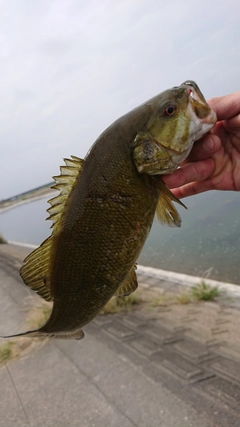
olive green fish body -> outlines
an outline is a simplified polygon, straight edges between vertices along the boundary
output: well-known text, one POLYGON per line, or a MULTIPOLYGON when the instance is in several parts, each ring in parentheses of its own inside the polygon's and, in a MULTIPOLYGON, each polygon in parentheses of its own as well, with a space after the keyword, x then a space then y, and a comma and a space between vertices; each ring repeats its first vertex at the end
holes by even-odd
POLYGON ((149 233, 155 212, 160 190, 152 185, 152 178, 146 174, 140 175, 137 171, 131 156, 131 147, 125 141, 132 141, 136 134, 137 129, 122 126, 121 122, 117 122, 102 134, 86 158, 82 171, 70 196, 68 205, 62 221, 62 229, 53 239, 53 247, 51 261, 51 273, 50 278, 51 290, 54 300, 53 315, 44 329, 47 329, 52 321, 58 325, 61 318, 66 328, 73 329, 76 324, 80 327, 89 322, 105 305, 127 276, 137 259, 144 243, 149 233), (62 307, 61 301, 71 305, 70 313, 74 312, 69 327, 66 323, 67 318, 62 307))
POLYGON ((55 187, 61 194, 49 201, 51 205, 48 211, 53 222, 53 234, 27 257, 20 273, 23 280, 27 285, 48 301, 53 300, 53 308, 49 320, 40 329, 17 335, 40 336, 50 336, 62 338, 72 337, 79 339, 84 336, 81 328, 95 317, 113 295, 126 295, 134 291, 137 286, 136 268, 135 264, 150 230, 156 212, 159 220, 170 226, 180 226, 181 219, 172 201, 182 204, 165 185, 161 178, 163 174, 173 172, 189 153, 195 140, 199 138, 216 123, 216 115, 209 107, 196 84, 192 81, 188 81, 153 98, 116 121, 100 135, 84 160, 74 157, 65 160, 66 166, 61 167, 61 175, 55 177, 56 183, 55 187))

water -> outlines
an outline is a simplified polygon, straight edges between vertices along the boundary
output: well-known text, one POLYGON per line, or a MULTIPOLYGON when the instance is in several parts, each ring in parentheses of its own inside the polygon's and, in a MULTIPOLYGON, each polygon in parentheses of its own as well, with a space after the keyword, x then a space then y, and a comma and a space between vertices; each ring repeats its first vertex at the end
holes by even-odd
MULTIPOLYGON (((181 215, 183 222, 181 228, 168 228, 155 221, 150 234, 138 262, 141 264, 177 272, 206 277, 213 279, 235 283, 240 283, 239 253, 240 243, 240 200, 239 193, 229 192, 209 192, 184 200, 189 210, 185 211, 182 207, 177 207, 181 215)), ((0 231, 7 240, 12 240, 26 243, 39 244, 50 235, 51 221, 43 221, 48 215, 45 210, 50 206, 45 198, 34 202, 19 206, 13 209, 0 214, 0 231)))
POLYGON ((6 211, 0 214, 0 232, 6 240, 10 240, 38 245, 51 234, 51 221, 43 220, 49 216, 45 210, 51 206, 47 202, 48 198, 35 201, 21 205, 6 211))
POLYGON ((180 229, 171 229, 162 227, 155 221, 148 240, 139 259, 139 263, 168 270, 200 276, 207 277, 218 280, 232 282, 237 284, 240 283, 239 253, 240 243, 240 200, 239 193, 227 192, 210 192, 184 200, 189 210, 179 209, 183 221, 180 229))

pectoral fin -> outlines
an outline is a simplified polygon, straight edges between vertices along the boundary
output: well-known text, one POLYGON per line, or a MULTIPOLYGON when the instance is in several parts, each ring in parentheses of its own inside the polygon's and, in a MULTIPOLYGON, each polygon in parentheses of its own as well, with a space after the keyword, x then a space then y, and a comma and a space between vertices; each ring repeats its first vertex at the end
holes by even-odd
POLYGON ((172 202, 173 201, 179 204, 186 209, 188 208, 173 194, 162 180, 163 179, 158 179, 155 185, 161 190, 156 210, 157 218, 161 223, 170 227, 181 227, 181 218, 178 212, 174 206, 172 202))
POLYGON ((127 277, 115 293, 114 296, 126 296, 130 294, 136 290, 138 286, 137 278, 135 270, 137 269, 136 265, 134 265, 134 266, 130 271, 127 277))

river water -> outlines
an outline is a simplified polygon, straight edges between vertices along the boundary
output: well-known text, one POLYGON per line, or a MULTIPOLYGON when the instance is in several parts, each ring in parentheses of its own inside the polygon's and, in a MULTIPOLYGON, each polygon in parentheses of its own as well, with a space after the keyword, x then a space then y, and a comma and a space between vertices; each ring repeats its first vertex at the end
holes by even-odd
MULTIPOLYGON (((182 228, 166 228, 156 220, 139 259, 137 263, 152 267, 235 283, 240 283, 240 261, 239 257, 240 239, 240 193, 228 192, 209 192, 200 195, 185 199, 184 203, 188 206, 188 211, 178 205, 177 208, 182 218, 182 228)), ((43 221, 48 215, 45 210, 49 207, 46 198, 19 206, 0 214, 0 231, 6 239, 26 243, 39 244, 50 235, 51 221, 43 221)))

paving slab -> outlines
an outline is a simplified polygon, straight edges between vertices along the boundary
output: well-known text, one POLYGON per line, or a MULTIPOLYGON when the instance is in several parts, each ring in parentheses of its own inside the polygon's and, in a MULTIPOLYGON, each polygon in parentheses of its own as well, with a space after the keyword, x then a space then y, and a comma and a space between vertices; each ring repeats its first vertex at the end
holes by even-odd
MULTIPOLYGON (((151 308, 144 306, 130 312, 104 316, 99 316, 84 328, 85 336, 84 340, 51 340, 32 346, 31 350, 18 359, 0 367, 0 427, 143 427, 240 427, 240 343, 238 329, 240 318, 240 311, 236 304, 226 300, 215 303, 204 303, 151 308)), ((12 248, 8 245, 0 245, 0 334, 17 332, 24 329, 26 300, 32 292, 22 284, 18 271, 22 259, 29 250, 12 248)), ((162 284, 141 273, 139 281, 146 289, 156 285, 160 291, 166 289, 166 281, 162 284)))

